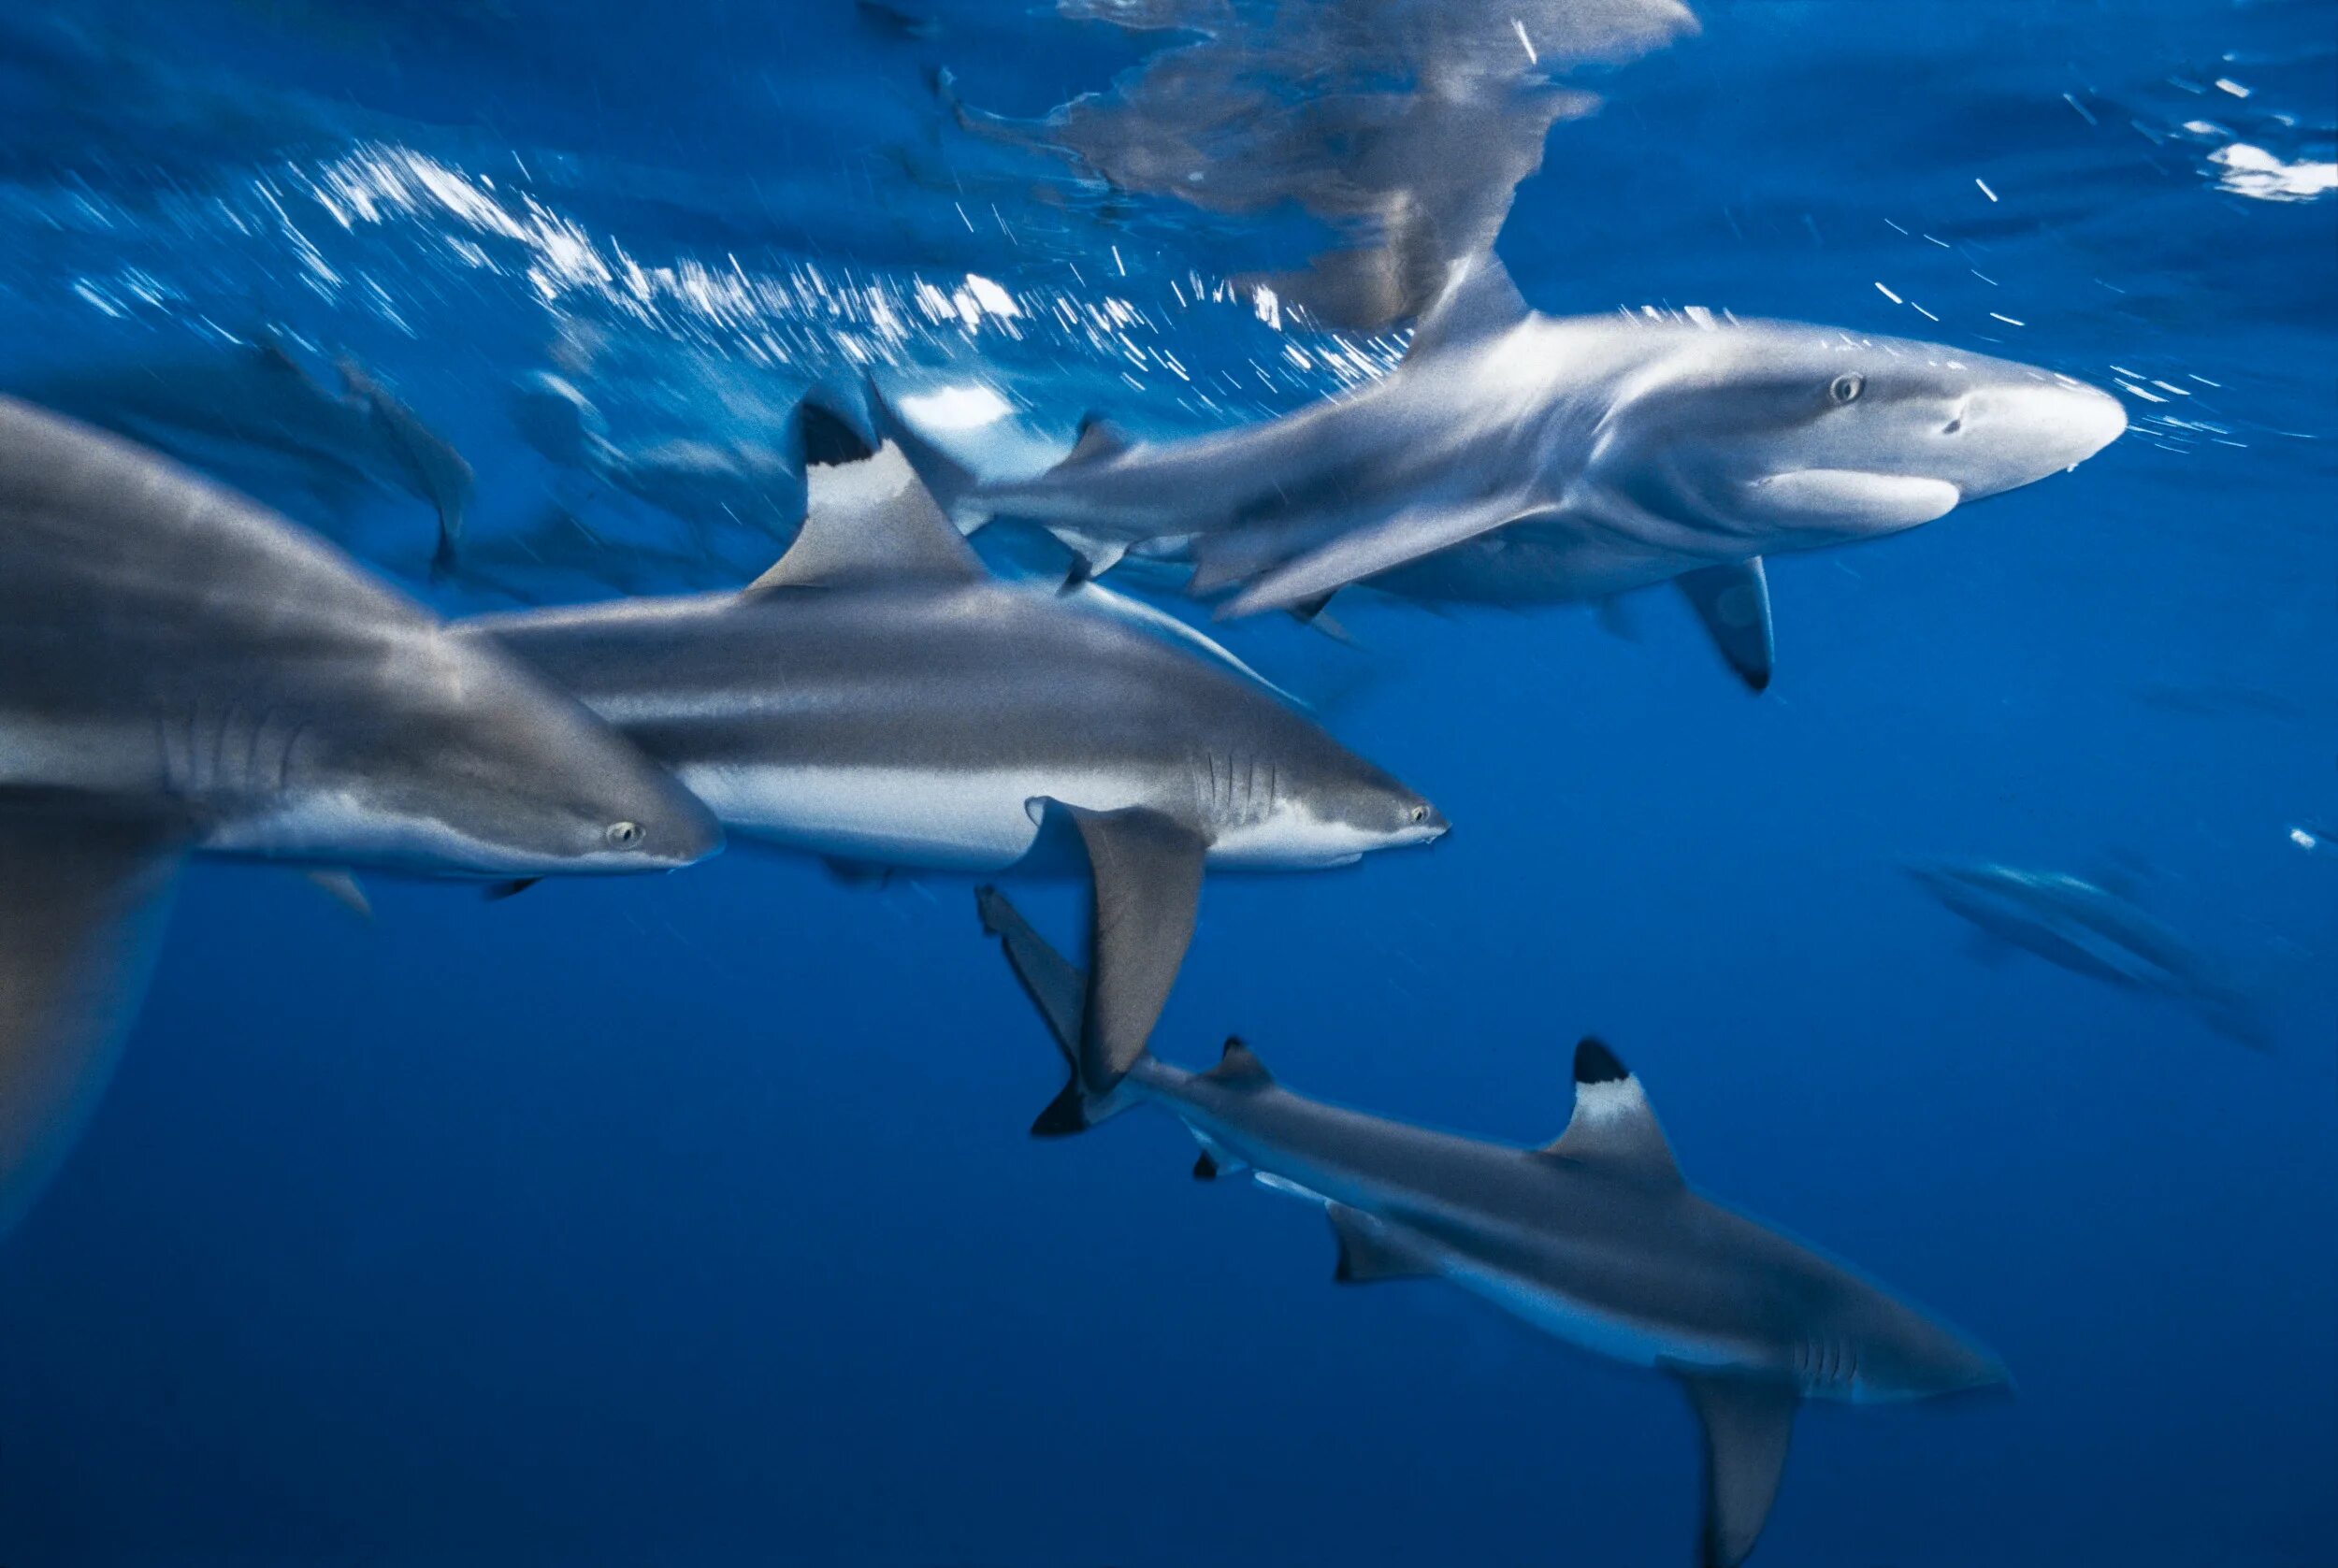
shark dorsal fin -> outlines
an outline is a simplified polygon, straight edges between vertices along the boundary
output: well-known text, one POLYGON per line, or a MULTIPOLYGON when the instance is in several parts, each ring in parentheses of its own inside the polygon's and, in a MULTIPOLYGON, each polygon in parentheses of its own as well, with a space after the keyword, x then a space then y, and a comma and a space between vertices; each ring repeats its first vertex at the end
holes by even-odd
POLYGON ((1058 467, 1066 468, 1104 461, 1126 452, 1134 443, 1127 434, 1110 421, 1090 411, 1081 419, 1075 443, 1058 467))
POLYGON ((1220 1062, 1201 1075, 1205 1079, 1229 1087, 1265 1086, 1275 1081, 1258 1057, 1239 1037, 1230 1036, 1225 1042, 1220 1062))
POLYGON ((1677 1186, 1682 1181, 1668 1145, 1639 1083, 1603 1043, 1589 1036, 1578 1043, 1574 1066, 1576 1092, 1573 1113, 1564 1134, 1541 1150, 1542 1155, 1584 1166, 1621 1172, 1655 1186, 1677 1186))
POLYGON ((745 590, 751 596, 796 586, 865 586, 911 581, 974 582, 987 576, 978 557, 936 504, 896 444, 888 439, 876 454, 860 462, 815 468, 807 474, 807 512, 799 536, 779 561, 745 590))
POLYGON ((1409 363, 1436 353, 1485 339, 1523 321, 1531 313, 1502 263, 1490 252, 1452 262, 1443 287, 1420 317, 1405 359, 1409 363))

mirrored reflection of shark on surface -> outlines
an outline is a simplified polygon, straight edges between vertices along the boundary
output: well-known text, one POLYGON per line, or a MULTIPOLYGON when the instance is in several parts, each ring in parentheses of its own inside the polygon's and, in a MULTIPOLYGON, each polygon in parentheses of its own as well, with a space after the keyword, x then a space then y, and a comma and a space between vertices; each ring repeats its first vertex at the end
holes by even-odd
POLYGON ((1908 873, 1943 906, 1976 927, 1985 944, 1975 951, 1985 959, 2018 948, 2079 974, 2171 999, 2196 1014, 2218 1034, 2256 1051, 2272 1050, 2272 1036, 2256 1000, 2230 976, 2222 963, 2146 912, 2122 876, 2105 874, 2100 880, 1984 862, 1942 862, 1909 866, 1908 873))
POLYGON ((1036 121, 1010 120, 961 103, 945 76, 944 100, 964 129, 989 139, 1066 158, 1118 193, 1172 199, 1223 215, 1262 216, 1294 209, 1328 227, 1336 242, 1303 267, 1254 279, 1327 325, 1374 332, 1420 313, 1441 289, 1452 260, 1489 252, 1508 213, 1516 185, 1537 169, 1551 126, 1595 111, 1598 96, 1561 82, 1576 67, 1628 62, 1696 31, 1695 15, 1679 0, 1059 0, 1063 17, 1199 38, 1156 53, 1104 92, 1083 94, 1036 121))
POLYGON ((94 1102, 141 997, 177 871, 190 854, 250 858, 337 874, 357 866, 421 875, 493 878, 668 870, 714 852, 721 833, 702 805, 573 701, 495 650, 462 638, 295 525, 123 440, 0 398, 0 1230, 29 1203, 94 1102))
POLYGON ((344 354, 332 362, 330 384, 283 340, 265 336, 255 342, 225 341, 112 364, 101 363, 37 380, 27 392, 31 401, 158 450, 240 491, 263 497, 327 529, 346 519, 373 494, 406 495, 429 506, 439 526, 433 564, 443 567, 460 539, 474 494, 474 473, 459 453, 375 376, 344 354))
POLYGON ((1146 825, 1108 813, 1081 818, 1095 867, 1085 971, 1050 946, 994 888, 977 893, 978 912, 1046 1024, 1069 1070, 1069 1082, 1032 1126, 1035 1136, 1074 1134, 1136 1105, 1156 1105, 1183 1122, 1201 1146, 1195 1177, 1249 1173, 1261 1187, 1323 1206, 1336 1244, 1339 1284, 1440 1278, 1583 1350, 1673 1377, 1702 1426, 1706 1466, 1699 1561, 1707 1568, 1733 1568, 1754 1549, 1782 1482, 1793 1422, 1804 1401, 1899 1402, 2011 1387, 2004 1367, 1984 1349, 1850 1270, 1707 1199, 1687 1186, 1638 1080, 1598 1041, 1583 1040, 1574 1055, 1575 1108, 1561 1137, 1531 1150, 1451 1135, 1309 1100, 1281 1087, 1238 1039, 1206 1072, 1166 1065, 1147 1044, 1172 977, 1152 962, 1130 909, 1143 909, 1149 865, 1146 825))
MULTIPOLYGON (((1421 322, 1402 365, 1361 392, 1264 422, 1179 440, 1138 441, 1094 422, 1061 463, 1030 478, 959 474, 945 482, 961 524, 1005 516, 1046 525, 1101 573, 1133 554, 1192 562, 1191 592, 1225 596, 1221 616, 1279 609, 1313 616, 1343 587, 1363 583, 1422 602, 1524 604, 1599 600, 1670 581, 1733 669, 1757 692, 1772 676, 1773 639, 1765 557, 1888 536, 2076 467, 2125 430, 2124 409, 2111 395, 2046 370, 1928 343, 1867 338, 1803 324, 1609 316, 1559 319, 1530 312, 1496 260, 1486 255, 1461 273, 1421 322)), ((928 441, 912 452, 930 469, 949 464, 928 441)))

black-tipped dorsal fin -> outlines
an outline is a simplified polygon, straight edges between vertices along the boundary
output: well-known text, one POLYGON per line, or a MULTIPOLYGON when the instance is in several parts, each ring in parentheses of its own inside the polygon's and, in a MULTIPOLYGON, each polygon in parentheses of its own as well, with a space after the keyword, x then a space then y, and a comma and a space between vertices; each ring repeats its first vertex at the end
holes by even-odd
POLYGON ((1272 1076, 1250 1048, 1238 1037, 1229 1036, 1225 1042, 1220 1062, 1201 1075, 1204 1079, 1227 1086, 1263 1086, 1274 1083, 1272 1076))
POLYGON ((1769 597, 1762 560, 1757 556, 1745 561, 1699 568, 1681 574, 1674 582, 1727 664, 1756 695, 1767 689, 1771 678, 1774 646, 1769 597))
POLYGON ((1704 1436, 1704 1505, 1699 1561, 1701 1568, 1736 1568, 1751 1552, 1770 1513, 1781 1482, 1797 1403, 1794 1390, 1786 1386, 1749 1379, 1702 1375, 1675 1370, 1698 1417, 1704 1436))
POLYGON ((1368 1213, 1340 1203, 1328 1202, 1325 1210, 1339 1248, 1334 1280, 1343 1284, 1364 1284, 1393 1279, 1430 1277, 1438 1273, 1429 1249, 1368 1213))
POLYGON ((1655 1186, 1677 1186, 1682 1181, 1670 1149, 1638 1081, 1602 1042, 1587 1037, 1579 1043, 1574 1061, 1575 1102, 1570 1121, 1562 1135, 1539 1152, 1546 1156, 1629 1175, 1655 1186))
POLYGON ((807 513, 799 536, 779 562, 745 590, 750 595, 794 587, 871 586, 902 582, 974 582, 987 576, 978 557, 941 511, 895 442, 888 440, 875 455, 861 462, 815 468, 807 474, 807 513))
POLYGON ((1419 319, 1406 356, 1407 362, 1487 339, 1528 318, 1529 309, 1500 260, 1489 252, 1452 262, 1442 288, 1419 319))
POLYGON ((1124 431, 1108 420, 1091 411, 1080 420, 1075 443, 1058 467, 1067 468, 1104 461, 1128 451, 1135 443, 1124 431))

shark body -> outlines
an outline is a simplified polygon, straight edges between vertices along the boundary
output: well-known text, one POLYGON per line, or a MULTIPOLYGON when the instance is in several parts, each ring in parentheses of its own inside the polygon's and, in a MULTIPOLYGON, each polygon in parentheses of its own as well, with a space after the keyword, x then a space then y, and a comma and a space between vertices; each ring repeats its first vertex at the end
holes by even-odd
POLYGON ((1674 1377, 1703 1425, 1707 1465, 1700 1560, 1705 1568, 1733 1568, 1754 1548, 1782 1478, 1793 1419, 1804 1401, 1892 1402, 2001 1387, 2008 1377, 1990 1354, 1848 1268, 1707 1199, 1686 1185, 1640 1085, 1602 1043, 1586 1039, 1576 1050, 1574 1111, 1562 1136, 1537 1150, 1502 1146, 1327 1105, 1283 1089, 1239 1040, 1230 1040, 1217 1067, 1195 1074, 1160 1061, 1147 1043, 1167 991, 1156 973, 1133 964, 1129 884, 1148 876, 1143 813, 1082 818, 1096 873, 1087 971, 1059 954, 993 889, 978 894, 980 913, 1051 1029, 1071 1079, 1032 1129, 1038 1134, 1070 1134, 1136 1105, 1154 1105, 1182 1121, 1202 1146, 1197 1177, 1248 1171, 1262 1186, 1322 1205, 1336 1239, 1338 1282, 1442 1278, 1585 1350, 1674 1377))
POLYGON ((1061 464, 1031 479, 993 479, 968 488, 957 509, 966 521, 1005 516, 1046 525, 1100 571, 1132 552, 1192 561, 1194 593, 1226 594, 1221 615, 1281 609, 1310 615, 1343 586, 1362 583, 1418 600, 1523 604, 1600 599, 1674 581, 1735 670, 1758 691, 1768 682, 1773 646, 1764 557, 1889 535, 2075 466, 2124 430, 2125 411, 2110 395, 2043 369, 1947 348, 1788 323, 1549 317, 1530 311, 1491 256, 1458 266, 1396 371, 1357 393, 1261 424, 1178 441, 1134 441, 1094 423, 1061 464))
POLYGON ((701 805, 581 707, 494 650, 474 646, 290 524, 141 450, 13 400, 0 399, 0 1229, 13 1221, 58 1158, 104 1080, 137 1003, 177 869, 193 853, 249 857, 330 870, 367 866, 424 874, 501 878, 671 869, 714 852, 721 835, 701 805))
POLYGON ((988 574, 893 448, 863 463, 815 470, 815 494, 798 541, 749 591, 513 613, 464 623, 463 635, 515 655, 584 703, 674 773, 734 832, 862 867, 989 871, 1031 864, 1043 843, 1043 798, 1097 811, 1144 805, 1177 825, 1197 866, 1306 867, 1346 863, 1375 848, 1431 841, 1446 825, 1427 801, 1348 749, 1206 647, 988 574))

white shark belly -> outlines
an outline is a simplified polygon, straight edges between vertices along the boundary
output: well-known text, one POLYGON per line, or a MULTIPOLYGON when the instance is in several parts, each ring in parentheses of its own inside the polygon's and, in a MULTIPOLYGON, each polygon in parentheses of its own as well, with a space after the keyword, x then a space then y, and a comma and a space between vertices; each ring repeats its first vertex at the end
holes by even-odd
POLYGON ((1501 1270, 1483 1265, 1442 1248, 1436 1248, 1444 1277, 1541 1331, 1606 1359, 1650 1369, 1662 1365, 1718 1369, 1738 1366, 1743 1359, 1720 1343, 1694 1335, 1675 1332, 1597 1309, 1501 1270))

